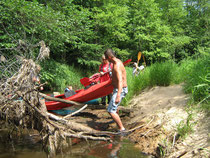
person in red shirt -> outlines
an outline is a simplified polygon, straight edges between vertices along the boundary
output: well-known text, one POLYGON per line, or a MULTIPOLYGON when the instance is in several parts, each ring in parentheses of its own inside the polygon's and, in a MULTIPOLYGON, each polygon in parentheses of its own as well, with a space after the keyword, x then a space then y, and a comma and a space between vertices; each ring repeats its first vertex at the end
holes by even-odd
MULTIPOLYGON (((99 67, 99 72, 101 76, 100 79, 100 83, 105 81, 109 80, 111 76, 111 72, 113 65, 113 64, 108 61, 105 57, 105 55, 102 55, 102 63, 99 67)), ((111 98, 111 94, 110 94, 104 97, 102 97, 102 104, 105 105, 106 105, 106 98, 108 98, 108 104, 111 98)))

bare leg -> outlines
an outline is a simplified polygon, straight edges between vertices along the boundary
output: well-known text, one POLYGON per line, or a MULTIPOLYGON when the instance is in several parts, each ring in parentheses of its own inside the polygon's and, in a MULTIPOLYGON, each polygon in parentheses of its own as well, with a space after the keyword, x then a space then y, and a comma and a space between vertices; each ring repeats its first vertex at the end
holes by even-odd
POLYGON ((120 130, 124 130, 125 129, 118 114, 116 113, 109 113, 113 119, 116 123, 120 130))
POLYGON ((104 97, 102 97, 102 102, 101 100, 102 105, 106 105, 106 96, 104 97))

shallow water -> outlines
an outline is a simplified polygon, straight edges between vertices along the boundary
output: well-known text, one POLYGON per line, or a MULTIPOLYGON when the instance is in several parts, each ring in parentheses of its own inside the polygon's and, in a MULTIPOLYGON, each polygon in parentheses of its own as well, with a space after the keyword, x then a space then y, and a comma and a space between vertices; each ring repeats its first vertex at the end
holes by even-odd
MULTIPOLYGON (((122 138, 117 137, 115 138, 114 138, 112 143, 108 142, 92 141, 78 141, 78 143, 65 150, 65 153, 56 155, 55 158, 145 158, 149 156, 143 154, 140 150, 134 147, 134 144, 122 138)), ((8 137, 0 132, 0 158, 48 158, 47 154, 43 151, 40 143, 36 142, 36 140, 31 137, 27 136, 23 139, 19 140, 16 139, 15 142, 12 142, 8 141, 8 137)))

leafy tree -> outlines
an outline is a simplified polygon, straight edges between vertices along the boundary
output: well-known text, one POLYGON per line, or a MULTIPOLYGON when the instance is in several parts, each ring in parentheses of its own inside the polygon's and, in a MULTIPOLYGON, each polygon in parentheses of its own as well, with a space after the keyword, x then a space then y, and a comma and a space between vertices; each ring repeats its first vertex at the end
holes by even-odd
MULTIPOLYGON (((78 5, 74 5, 75 1, 65 0, 61 1, 49 1, 45 4, 58 12, 61 12, 65 17, 64 22, 64 26, 66 35, 66 39, 64 42, 65 51, 63 53, 63 58, 64 62, 65 60, 70 64, 74 63, 84 67, 93 68, 97 65, 99 64, 100 52, 101 46, 97 44, 94 44, 95 36, 95 32, 93 32, 93 23, 90 19, 92 15, 92 14, 88 9, 81 6, 76 3, 78 5)), ((54 58, 58 57, 59 59, 59 54, 58 52, 54 58)))
POLYGON ((37 43, 41 40, 43 40, 50 45, 51 50, 55 52, 59 50, 62 51, 63 43, 65 36, 62 22, 65 17, 58 12, 56 12, 50 8, 47 8, 37 2, 30 2, 19 0, 6 0, 2 2, 1 13, 1 25, 5 29, 1 30, 5 37, 0 46, 7 47, 11 47, 6 43, 13 43, 13 47, 19 38, 20 39, 28 43, 32 44, 37 43))
POLYGON ((171 54, 172 57, 177 60, 180 60, 188 55, 186 51, 185 50, 186 45, 188 45, 192 40, 185 32, 185 28, 184 24, 187 13, 185 9, 184 8, 184 1, 182 0, 170 0, 166 1, 156 0, 156 1, 159 5, 160 10, 162 13, 161 19, 163 19, 164 23, 170 26, 172 32, 173 38, 172 38, 169 46, 168 53, 171 54))
POLYGON ((108 47, 112 48, 116 51, 118 55, 120 55, 122 59, 125 59, 129 54, 126 50, 122 50, 123 46, 124 42, 129 40, 129 37, 127 33, 128 32, 126 27, 129 20, 128 21, 128 16, 129 12, 128 7, 126 4, 126 1, 121 1, 117 0, 113 1, 107 1, 109 0, 105 1, 103 5, 99 7, 94 7, 93 11, 94 27, 96 34, 96 38, 95 42, 103 46, 103 48, 107 48, 108 47))
POLYGON ((130 11, 130 15, 129 17, 130 21, 128 27, 131 40, 129 41, 132 48, 138 51, 142 51, 145 55, 147 59, 147 60, 154 61, 159 60, 168 59, 171 57, 168 53, 168 45, 170 44, 172 37, 173 39, 171 28, 162 21, 161 18, 162 15, 159 8, 157 2, 156 4, 154 0, 130 0, 129 3, 130 11))
POLYGON ((92 42, 94 38, 94 33, 92 30, 92 25, 90 19, 89 21, 90 13, 88 10, 78 6, 73 5, 70 1, 58 1, 56 4, 54 1, 50 2, 48 1, 44 4, 40 3, 37 1, 11 0, 0 1, 1 5, 0 10, 1 20, 0 24, 2 28, 0 32, 3 36, 1 36, 1 47, 5 48, 9 48, 13 47, 18 43, 18 39, 20 39, 26 43, 37 43, 41 40, 43 40, 50 46, 51 52, 51 57, 59 61, 64 61, 69 60, 70 63, 78 64, 85 66, 91 67, 100 63, 97 60, 97 54, 100 54, 96 51, 101 47, 98 45, 96 45, 92 42))
POLYGON ((199 53, 206 52, 210 53, 209 46, 209 36, 210 38, 209 29, 209 20, 210 6, 209 1, 205 0, 186 0, 185 3, 185 9, 187 12, 188 13, 185 20, 185 26, 187 35, 191 37, 194 40, 189 44, 188 48, 190 51, 190 52, 194 54, 197 51, 201 52, 199 53))

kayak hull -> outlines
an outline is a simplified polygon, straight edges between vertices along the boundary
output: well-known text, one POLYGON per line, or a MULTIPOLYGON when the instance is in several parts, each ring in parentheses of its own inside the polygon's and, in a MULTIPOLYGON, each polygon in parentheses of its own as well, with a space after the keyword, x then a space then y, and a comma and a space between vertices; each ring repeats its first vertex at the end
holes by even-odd
MULTIPOLYGON (((91 84, 92 83, 97 83, 98 84, 93 85, 88 88, 82 89, 75 91, 78 92, 74 95, 67 98, 66 99, 64 94, 62 94, 54 97, 60 98, 71 101, 73 101, 86 104, 87 102, 101 97, 106 96, 112 92, 114 88, 111 83, 111 79, 108 80, 101 83, 98 83, 100 76, 98 73, 94 75, 93 74, 92 78, 84 78, 80 80, 81 82, 85 87, 91 84)), ((61 102, 51 101, 46 101, 45 103, 48 111, 49 110, 57 110, 68 107, 73 106, 72 104, 63 103, 61 102)), ((123 63, 125 66, 129 64, 132 60, 130 58, 123 63)))
MULTIPOLYGON (((109 80, 107 81, 93 85, 90 87, 86 89, 77 90, 79 91, 74 95, 67 98, 65 98, 64 94, 62 94, 54 97, 60 98, 71 101, 79 102, 80 103, 84 103, 94 99, 100 98, 101 97, 106 96, 111 93, 112 93, 113 89, 113 87, 111 83, 111 80, 109 80)), ((46 101, 45 103, 48 111, 49 110, 56 110, 68 107, 73 106, 72 104, 63 103, 61 102, 51 101, 46 101)))

